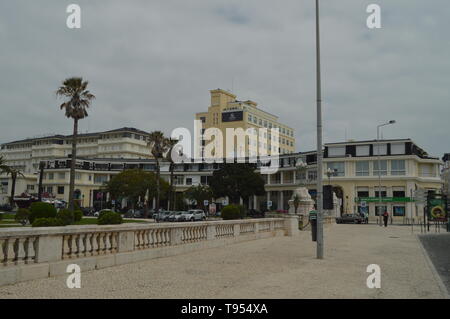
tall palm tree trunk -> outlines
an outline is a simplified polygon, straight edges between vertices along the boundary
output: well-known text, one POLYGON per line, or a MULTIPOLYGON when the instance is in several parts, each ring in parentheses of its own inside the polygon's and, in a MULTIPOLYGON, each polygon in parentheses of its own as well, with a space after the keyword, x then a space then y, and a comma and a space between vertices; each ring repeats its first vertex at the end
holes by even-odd
POLYGON ((158 158, 156 158, 156 207, 155 209, 156 213, 159 213, 160 207, 160 167, 158 158))
POLYGON ((75 118, 74 121, 73 134, 72 149, 71 162, 70 175, 69 196, 69 208, 70 210, 74 210, 74 196, 75 180, 75 176, 76 154, 77 135, 78 129, 78 119, 75 118))
POLYGON ((13 209, 14 207, 14 199, 16 184, 17 175, 16 173, 12 173, 11 175, 12 181, 11 193, 10 200, 10 204, 13 209))
POLYGON ((173 184, 174 178, 174 165, 172 162, 170 165, 170 176, 169 195, 169 210, 174 210, 175 208, 175 197, 173 184))

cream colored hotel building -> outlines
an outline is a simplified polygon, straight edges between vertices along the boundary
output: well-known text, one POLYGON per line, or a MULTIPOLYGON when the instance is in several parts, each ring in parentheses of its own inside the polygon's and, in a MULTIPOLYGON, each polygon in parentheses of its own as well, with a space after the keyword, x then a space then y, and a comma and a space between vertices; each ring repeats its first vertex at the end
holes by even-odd
MULTIPOLYGON (((242 154, 245 156, 280 154, 287 154, 295 152, 295 134, 294 129, 280 122, 278 117, 259 108, 256 102, 250 100, 242 101, 236 100, 237 96, 227 91, 220 89, 210 90, 211 104, 208 108, 207 112, 196 113, 195 119, 201 121, 203 134, 207 128, 217 128, 222 132, 223 157, 227 157, 242 154), (246 136, 245 141, 240 145, 235 140, 234 151, 230 145, 231 152, 227 152, 226 133, 226 128, 235 129, 242 128, 245 132, 249 129, 267 129, 267 132, 246 136), (271 134, 270 129, 279 129, 278 140, 276 142, 276 135, 271 134)), ((196 155, 199 157, 209 157, 203 152, 205 146, 210 143, 215 143, 216 146, 220 145, 214 139, 210 140, 205 138, 199 148, 196 155)))

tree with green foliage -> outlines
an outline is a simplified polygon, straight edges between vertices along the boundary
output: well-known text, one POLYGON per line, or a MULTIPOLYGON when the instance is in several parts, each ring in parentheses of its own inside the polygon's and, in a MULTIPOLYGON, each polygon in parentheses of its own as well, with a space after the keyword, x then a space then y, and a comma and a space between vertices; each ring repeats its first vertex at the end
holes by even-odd
MULTIPOLYGON (((155 174, 152 172, 147 172, 140 169, 128 169, 130 170, 125 170, 111 178, 104 186, 104 190, 110 193, 112 199, 125 198, 130 199, 133 209, 140 198, 144 198, 148 190, 150 199, 157 195, 157 183, 155 174)), ((159 185, 160 185, 161 193, 164 197, 167 194, 169 186, 167 182, 160 177, 159 185)))
POLYGON ((213 192, 215 198, 224 197, 228 196, 231 204, 239 204, 241 197, 248 206, 249 197, 254 195, 259 196, 265 194, 264 181, 260 173, 256 172, 254 165, 245 163, 226 163, 221 166, 219 170, 214 171, 210 181, 210 186, 213 192))
POLYGON ((211 202, 213 198, 213 192, 211 188, 209 186, 200 184, 200 185, 195 186, 191 186, 185 193, 186 198, 196 201, 197 205, 197 208, 200 208, 205 211, 207 209, 204 205, 204 201, 207 200, 211 202))
POLYGON ((83 81, 82 77, 73 77, 64 80, 62 86, 56 91, 56 95, 68 99, 60 105, 60 108, 65 110, 66 117, 73 119, 73 132, 72 145, 71 164, 70 173, 69 196, 69 209, 73 211, 74 209, 75 172, 76 157, 76 151, 78 128, 78 121, 88 116, 87 110, 95 96, 87 89, 88 81, 83 81))

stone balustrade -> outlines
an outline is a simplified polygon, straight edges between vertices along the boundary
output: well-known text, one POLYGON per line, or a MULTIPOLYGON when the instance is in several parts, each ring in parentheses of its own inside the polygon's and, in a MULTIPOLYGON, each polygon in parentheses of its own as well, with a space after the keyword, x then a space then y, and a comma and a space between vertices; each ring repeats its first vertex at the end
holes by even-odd
POLYGON ((101 226, 93 225, 57 227, 29 228, 8 228, 0 229, 0 286, 35 279, 66 274, 67 265, 75 263, 79 265, 82 271, 91 270, 155 258, 169 256, 204 248, 213 248, 237 242, 277 236, 298 236, 298 216, 288 216, 284 218, 270 218, 224 221, 213 221, 182 223, 152 223, 112 225, 101 226))

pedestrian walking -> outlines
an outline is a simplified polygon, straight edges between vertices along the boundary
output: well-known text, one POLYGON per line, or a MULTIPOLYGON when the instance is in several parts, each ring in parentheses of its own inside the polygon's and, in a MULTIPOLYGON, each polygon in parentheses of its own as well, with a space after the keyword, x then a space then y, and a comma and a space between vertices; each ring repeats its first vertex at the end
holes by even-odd
POLYGON ((386 210, 383 214, 384 226, 387 227, 389 216, 389 214, 386 210))

